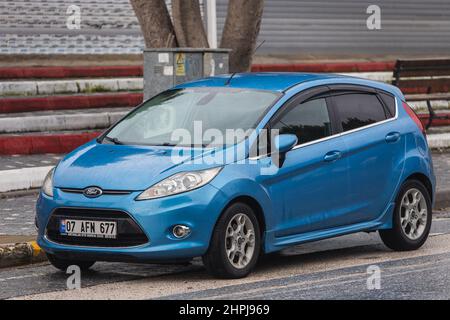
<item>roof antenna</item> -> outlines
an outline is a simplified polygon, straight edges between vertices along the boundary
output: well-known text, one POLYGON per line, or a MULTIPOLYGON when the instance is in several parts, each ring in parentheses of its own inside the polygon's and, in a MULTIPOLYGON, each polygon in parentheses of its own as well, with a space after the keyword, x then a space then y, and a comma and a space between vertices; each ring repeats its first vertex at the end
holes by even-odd
MULTIPOLYGON (((236 74, 238 72, 233 72, 230 77, 229 77, 225 83, 225 87, 226 86, 230 85, 230 83, 232 79, 236 74)), ((253 56, 259 48, 265 43, 265 40, 263 40, 254 50, 252 54, 253 56)))

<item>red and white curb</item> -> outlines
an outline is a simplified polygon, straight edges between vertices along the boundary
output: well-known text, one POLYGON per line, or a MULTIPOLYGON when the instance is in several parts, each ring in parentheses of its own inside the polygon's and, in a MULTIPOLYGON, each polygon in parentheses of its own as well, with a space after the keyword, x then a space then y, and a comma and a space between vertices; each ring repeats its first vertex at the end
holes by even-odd
POLYGON ((72 109, 112 108, 119 107, 135 107, 143 101, 143 93, 134 93, 126 92, 124 93, 114 93, 71 95, 42 96, 34 97, 24 97, 2 98, 0 100, 0 113, 15 113, 24 112, 47 111, 52 111, 72 109))
MULTIPOLYGON (((143 73, 143 69, 142 65, 131 65, 129 66, 77 66, 73 67, 67 66, 25 67, 6 67, 0 68, 0 79, 24 79, 31 78, 38 79, 86 78, 107 77, 142 77, 143 73)), ((276 63, 256 64, 252 65, 252 72, 281 72, 285 71, 300 72, 326 72, 330 73, 349 72, 377 72, 392 71, 395 65, 395 61, 341 61, 339 62, 320 62, 298 63, 276 63)))
POLYGON ((58 80, 43 80, 31 81, 27 80, 3 81, 0 82, 0 96, 41 95, 64 94, 70 93, 74 94, 79 93, 106 91, 134 91, 143 89, 143 78, 118 78, 114 79, 80 79, 58 80))
POLYGON ((10 79, 41 78, 43 79, 48 78, 54 79, 63 78, 72 78, 118 77, 141 77, 143 74, 143 66, 133 65, 135 66, 75 66, 71 67, 61 66, 31 67, 6 67, 0 68, 0 79, 10 79))
POLYGON ((80 133, 68 133, 46 134, 7 135, 0 135, 0 155, 13 155, 18 154, 22 155, 33 154, 44 154, 48 153, 61 154, 67 153, 73 150, 79 146, 99 136, 101 132, 82 132, 80 133))
POLYGON ((47 115, 43 115, 33 114, 25 116, 7 117, 0 118, 0 134, 35 132, 60 131, 80 130, 101 129, 108 128, 119 120, 128 113, 129 110, 121 111, 99 112, 97 109, 96 112, 82 112, 65 114, 47 115))

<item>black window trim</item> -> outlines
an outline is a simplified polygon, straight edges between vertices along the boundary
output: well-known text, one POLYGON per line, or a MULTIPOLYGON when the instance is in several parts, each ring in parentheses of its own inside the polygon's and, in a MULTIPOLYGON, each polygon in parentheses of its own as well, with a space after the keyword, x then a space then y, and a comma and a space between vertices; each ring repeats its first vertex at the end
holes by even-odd
MULTIPOLYGON (((320 85, 315 87, 309 88, 296 94, 292 97, 287 100, 271 117, 264 126, 263 129, 268 133, 272 132, 271 131, 272 124, 280 118, 286 113, 299 104, 312 100, 321 98, 325 98, 327 104, 328 114, 330 118, 332 132, 329 136, 319 139, 311 141, 302 144, 298 144, 292 149, 297 149, 298 147, 303 146, 307 144, 312 144, 325 139, 338 135, 341 132, 335 131, 337 130, 336 126, 337 122, 332 118, 336 116, 334 112, 330 106, 329 95, 330 89, 328 85, 320 85)), ((250 157, 251 160, 255 160, 266 157, 270 156, 272 152, 271 149, 271 140, 270 137, 267 141, 268 145, 267 147, 268 153, 250 157)), ((254 143, 259 144, 259 136, 254 143)), ((249 149, 253 149, 253 147, 249 149)))
POLYGON ((286 114, 296 107, 300 104, 313 100, 320 99, 325 99, 327 106, 328 115, 330 119, 331 128, 331 132, 330 136, 338 133, 338 128, 335 126, 336 122, 334 121, 335 113, 331 106, 328 94, 329 90, 328 86, 318 86, 300 93, 296 95, 290 99, 282 106, 276 112, 267 123, 265 128, 269 129, 286 114))
POLYGON ((357 85, 329 85, 330 88, 331 106, 334 110, 335 114, 336 126, 338 127, 342 134, 351 133, 361 129, 365 129, 373 126, 378 124, 382 124, 390 120, 394 120, 398 118, 398 114, 397 101, 396 97, 386 91, 370 87, 363 86, 357 85), (345 95, 347 94, 362 94, 375 95, 381 106, 382 106, 385 117, 384 120, 379 121, 350 130, 344 131, 342 127, 342 120, 336 110, 332 96, 345 95), (379 94, 381 92, 387 94, 393 97, 395 102, 395 115, 391 115, 390 111, 379 94))
MULTIPOLYGON (((382 101, 378 94, 380 91, 393 97, 395 102, 395 115, 387 119, 354 129, 347 131, 338 130, 334 134, 334 128, 331 135, 323 138, 296 145, 292 150, 294 150, 333 139, 356 132, 368 129, 372 127, 384 124, 398 119, 398 100, 396 96, 387 91, 362 85, 348 84, 331 84, 327 85, 322 85, 308 89, 295 95, 286 102, 277 110, 264 127, 270 133, 271 123, 275 121, 280 112, 287 108, 292 104, 304 102, 310 99, 325 97, 329 99, 336 92, 349 91, 361 93, 363 92, 376 94, 378 99, 382 101)), ((332 123, 332 128, 340 127, 339 123, 337 122, 336 113, 331 104, 329 105, 327 100, 327 105, 329 109, 330 120, 332 123), (330 113, 330 107, 332 110, 330 113)), ((256 160, 267 157, 271 155, 271 151, 270 138, 269 140, 268 153, 249 158, 252 160, 256 160)), ((383 108, 387 108, 383 102, 382 104, 383 108)), ((388 112, 390 114, 389 109, 388 112)))

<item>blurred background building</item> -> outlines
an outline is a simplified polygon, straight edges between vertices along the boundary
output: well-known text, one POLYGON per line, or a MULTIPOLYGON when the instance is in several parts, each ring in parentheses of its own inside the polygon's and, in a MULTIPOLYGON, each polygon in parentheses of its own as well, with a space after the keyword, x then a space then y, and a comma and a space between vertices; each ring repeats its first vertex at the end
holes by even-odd
MULTIPOLYGON (((266 0, 261 31, 258 39, 267 41, 258 53, 273 55, 356 56, 440 55, 450 53, 450 1, 446 0, 423 1, 419 0, 383 0, 371 1, 349 0, 340 1, 324 0, 266 0), (381 9, 381 30, 369 30, 365 24, 369 15, 366 11, 369 5, 378 5, 381 9)), ((137 20, 128 0, 0 0, 0 54, 61 54, 70 53, 119 54, 140 53, 143 47, 143 41, 137 20), (78 5, 81 10, 81 29, 71 30, 66 27, 68 15, 67 10, 70 5, 78 5)), ((219 40, 227 9, 227 0, 217 0, 217 23, 219 40)))

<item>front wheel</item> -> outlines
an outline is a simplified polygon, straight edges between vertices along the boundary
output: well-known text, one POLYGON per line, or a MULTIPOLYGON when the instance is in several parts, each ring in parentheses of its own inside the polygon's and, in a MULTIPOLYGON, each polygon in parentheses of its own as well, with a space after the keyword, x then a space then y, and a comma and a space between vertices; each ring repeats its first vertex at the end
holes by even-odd
POLYGON ((252 270, 256 264, 261 250, 261 237, 259 224, 253 210, 247 205, 243 203, 235 203, 226 209, 216 224, 208 251, 203 257, 203 261, 206 268, 209 273, 217 277, 224 278, 241 278, 247 276, 252 270))
POLYGON ((393 228, 386 230, 378 230, 381 238, 385 245, 390 248, 397 251, 402 251, 415 250, 421 247, 427 239, 430 231, 432 220, 432 211, 431 198, 429 192, 419 180, 408 180, 403 184, 397 197, 393 217, 393 228))

